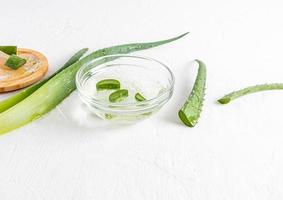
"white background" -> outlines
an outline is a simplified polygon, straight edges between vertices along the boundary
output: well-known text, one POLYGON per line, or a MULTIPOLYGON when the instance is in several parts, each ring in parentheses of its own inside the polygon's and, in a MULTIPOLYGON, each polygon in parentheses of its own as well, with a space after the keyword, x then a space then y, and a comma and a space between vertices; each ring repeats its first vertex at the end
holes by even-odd
MULTIPOLYGON (((74 1, 29 0, 9 1, 1 0, 0 39, 2 45, 16 44, 21 47, 31 48, 41 51, 48 57, 50 65, 49 75, 53 72, 69 58, 78 49, 88 46, 92 50, 123 43, 152 41, 172 37, 187 31, 191 31, 188 36, 176 42, 150 50, 136 53, 136 55, 150 56, 160 60, 170 66, 176 77, 176 85, 173 97, 160 112, 149 119, 130 126, 116 126, 108 125, 98 119, 91 121, 86 120, 86 113, 75 111, 80 102, 75 92, 54 110, 41 119, 20 129, 0 137, 0 200, 64 199, 85 200, 91 199, 140 200, 257 200, 261 199, 276 200, 283 198, 283 145, 282 111, 283 93, 279 91, 267 92, 247 96, 225 106, 218 105, 215 101, 224 94, 236 89, 255 84, 273 82, 283 82, 283 62, 282 58, 283 46, 283 6, 280 1, 239 0, 231 1, 224 0, 204 1, 178 0, 171 1, 161 0, 88 0, 74 1), (207 65, 208 71, 206 99, 201 117, 195 129, 182 126, 177 116, 177 112, 192 88, 197 68, 189 63, 196 58, 203 60, 207 65)), ((1 100, 7 95, 0 95, 1 100)))

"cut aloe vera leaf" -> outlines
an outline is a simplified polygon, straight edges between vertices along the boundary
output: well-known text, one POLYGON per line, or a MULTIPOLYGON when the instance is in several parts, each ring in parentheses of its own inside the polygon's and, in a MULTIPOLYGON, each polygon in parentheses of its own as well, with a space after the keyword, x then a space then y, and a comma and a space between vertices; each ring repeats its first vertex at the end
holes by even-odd
POLYGON ((136 93, 135 95, 135 99, 140 102, 143 101, 145 101, 147 99, 140 94, 141 93, 136 93))
POLYGON ((12 54, 17 55, 17 46, 0 46, 0 51, 1 51, 9 55, 14 55, 12 54))
MULTIPOLYGON (((102 49, 94 52, 75 63, 70 66, 59 73, 47 82, 28 97, 23 100, 14 106, 0 114, 0 134, 3 134, 25 125, 41 117, 50 111, 66 98, 70 93, 76 89, 75 80, 76 74, 80 67, 102 56, 116 54, 125 54, 137 51, 151 48, 165 44, 180 39, 188 33, 186 33, 179 36, 169 39, 155 42, 147 43, 138 43, 121 45, 102 49)), ((104 62, 108 62, 110 60, 104 59, 104 62)))
POLYGON ((100 90, 104 90, 107 89, 105 90, 116 89, 120 89, 120 82, 118 80, 112 79, 105 79, 100 81, 96 84, 96 88, 99 92, 100 90))
POLYGON ((118 90, 114 92, 109 95, 109 101, 112 102, 118 102, 124 100, 127 96, 128 98, 128 90, 124 89, 120 89, 122 90, 118 90))
POLYGON ((49 77, 34 84, 19 92, 14 95, 13 95, 2 101, 0 101, 0 113, 3 112, 8 109, 15 105, 30 95, 44 84, 53 77, 64 69, 68 67, 78 61, 88 50, 87 48, 84 48, 75 53, 63 66, 49 77))
POLYGON ((220 104, 227 104, 233 100, 246 95, 263 91, 274 90, 282 90, 283 88, 283 84, 281 83, 272 83, 270 84, 264 84, 247 87, 243 89, 236 91, 233 92, 228 94, 221 98, 217 100, 220 104))
POLYGON ((195 60, 199 65, 198 73, 192 91, 187 100, 183 106, 179 111, 178 115, 182 122, 186 125, 190 127, 194 127, 196 124, 200 116, 201 110, 203 104, 205 92, 206 76, 206 68, 205 64, 201 61, 199 60, 195 60))
POLYGON ((15 70, 22 66, 26 63, 26 59, 20 57, 15 55, 11 55, 6 62, 5 65, 10 68, 15 70))

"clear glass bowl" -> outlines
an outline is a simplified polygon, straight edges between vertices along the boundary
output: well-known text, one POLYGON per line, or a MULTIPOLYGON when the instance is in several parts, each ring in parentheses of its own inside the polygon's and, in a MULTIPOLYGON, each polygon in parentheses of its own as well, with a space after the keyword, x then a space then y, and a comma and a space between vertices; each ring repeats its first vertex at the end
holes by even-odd
POLYGON ((172 95, 174 87, 174 76, 168 67, 164 64, 154 59, 145 57, 124 55, 111 55, 98 58, 87 64, 81 67, 76 76, 76 85, 81 99, 90 109, 90 110, 103 119, 114 121, 134 121, 146 118, 157 112, 170 98, 172 95), (120 81, 121 85, 121 89, 128 89, 129 95, 126 99, 120 102, 110 102, 108 98, 110 93, 114 91, 96 91, 96 83, 104 79, 115 79, 120 81), (137 91, 147 99, 140 102, 135 100, 134 96, 137 91))

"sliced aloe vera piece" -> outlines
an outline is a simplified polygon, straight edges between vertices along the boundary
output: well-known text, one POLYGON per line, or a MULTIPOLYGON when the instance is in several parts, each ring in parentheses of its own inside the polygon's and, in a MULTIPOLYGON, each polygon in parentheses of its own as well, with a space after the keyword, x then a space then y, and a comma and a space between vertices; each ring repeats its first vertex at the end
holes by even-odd
POLYGON ((117 102, 121 101, 127 97, 128 97, 128 90, 124 89, 120 89, 122 90, 118 90, 114 92, 109 95, 109 101, 112 102, 117 102))
POLYGON ((12 69, 16 70, 17 69, 22 66, 26 63, 26 59, 20 57, 15 55, 11 55, 6 62, 5 65, 12 69))
POLYGON ((12 54, 17 55, 17 46, 0 46, 0 51, 1 51, 9 55, 14 55, 12 54))
POLYGON ((145 97, 143 97, 140 93, 136 93, 135 96, 135 98, 136 100, 142 102, 140 101, 145 101, 146 100, 145 97))
POLYGON ((96 84, 96 85, 97 90, 100 91, 98 90, 113 89, 120 89, 120 82, 118 80, 112 79, 105 79, 100 81, 96 84))

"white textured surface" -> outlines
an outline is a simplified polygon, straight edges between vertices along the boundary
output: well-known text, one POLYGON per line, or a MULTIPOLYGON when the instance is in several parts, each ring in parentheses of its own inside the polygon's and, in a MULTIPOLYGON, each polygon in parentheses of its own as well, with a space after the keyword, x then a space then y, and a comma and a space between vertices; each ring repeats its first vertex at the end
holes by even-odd
POLYGON ((74 105, 79 101, 75 92, 56 109, 42 119, 0 138, 0 200, 67 199, 86 200, 90 199, 141 200, 236 200, 240 199, 257 200, 263 199, 276 200, 283 198, 283 145, 282 110, 283 94, 279 91, 256 94, 236 101, 226 106, 216 105, 215 100, 226 92, 253 84, 269 82, 282 82, 283 66, 282 54, 283 40, 282 1, 236 0, 195 1, 183 0, 168 1, 162 0, 126 0, 114 1, 83 0, 79 1, 71 0, 60 1, 44 0, 11 0, 1 2, 1 44, 16 44, 22 47, 33 48, 45 53, 50 62, 50 73, 63 63, 70 55, 80 48, 85 47, 95 49, 116 44, 140 41, 151 41, 171 37, 186 31, 191 31, 190 36, 171 44, 137 54, 160 59, 171 67, 176 77, 176 89, 173 97, 166 107, 150 119, 134 125, 120 127, 107 125, 99 120, 85 123, 83 112, 77 112, 74 105), (205 61, 208 68, 207 95, 202 116, 197 127, 190 129, 180 124, 176 112, 192 85, 197 67, 190 67, 189 63, 194 57, 205 61))

